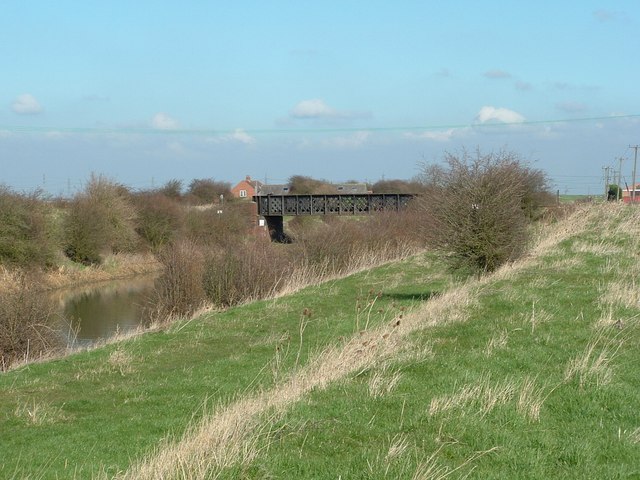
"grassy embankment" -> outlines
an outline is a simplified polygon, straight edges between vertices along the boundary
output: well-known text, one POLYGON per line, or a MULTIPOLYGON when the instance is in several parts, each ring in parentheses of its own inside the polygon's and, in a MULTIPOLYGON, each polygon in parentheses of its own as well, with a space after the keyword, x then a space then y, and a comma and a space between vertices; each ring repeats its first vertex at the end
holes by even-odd
POLYGON ((622 206, 592 206, 545 230, 529 258, 480 280, 460 281, 444 273, 436 258, 422 256, 306 289, 289 297, 255 303, 175 325, 168 329, 49 363, 35 364, 0 375, 0 475, 9 478, 87 478, 120 475, 127 478, 248 478, 532 478, 623 478, 640 474, 640 376, 639 295, 634 282, 640 270, 640 212, 622 206))

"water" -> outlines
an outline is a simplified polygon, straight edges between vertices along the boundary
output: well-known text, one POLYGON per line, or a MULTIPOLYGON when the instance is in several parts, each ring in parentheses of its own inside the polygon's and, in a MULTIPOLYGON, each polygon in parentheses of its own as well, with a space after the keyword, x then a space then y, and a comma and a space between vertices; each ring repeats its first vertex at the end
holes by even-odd
POLYGON ((96 284, 86 287, 62 291, 57 294, 64 316, 69 324, 66 329, 65 335, 71 344, 75 341, 76 346, 89 346, 100 340, 108 339, 119 333, 125 333, 135 330, 144 324, 143 310, 149 303, 153 289, 155 276, 135 277, 137 278, 96 284))

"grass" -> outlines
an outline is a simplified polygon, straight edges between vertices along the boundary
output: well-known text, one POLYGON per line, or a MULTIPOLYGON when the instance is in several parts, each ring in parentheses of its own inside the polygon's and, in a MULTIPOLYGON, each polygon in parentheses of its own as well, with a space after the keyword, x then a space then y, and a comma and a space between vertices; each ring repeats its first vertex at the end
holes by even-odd
POLYGON ((640 473, 640 375, 639 305, 633 287, 640 263, 640 213, 624 206, 589 206, 575 215, 544 230, 526 259, 481 279, 454 278, 444 273, 436 258, 425 255, 305 289, 293 295, 255 303, 181 323, 161 331, 53 362, 34 364, 0 375, 0 476, 11 478, 396 478, 427 479, 468 478, 636 478, 640 473))
POLYGON ((33 364, 0 376, 0 431, 12 433, 0 436, 0 477, 7 477, 13 472, 41 472, 39 478, 67 477, 72 465, 77 478, 87 478, 102 471, 110 475, 127 468, 131 461, 153 447, 165 436, 179 436, 214 405, 226 404, 242 395, 268 388, 293 368, 340 337, 346 338, 354 333, 358 316, 372 327, 388 320, 398 312, 421 302, 423 298, 446 287, 447 278, 439 274, 430 258, 390 265, 306 289, 291 297, 259 302, 174 325, 168 329, 48 363, 33 364), (35 403, 59 409, 62 420, 36 429, 15 413, 17 406, 35 403), (377 298, 377 293, 389 280, 394 285, 377 298), (358 302, 362 311, 356 315, 358 302))

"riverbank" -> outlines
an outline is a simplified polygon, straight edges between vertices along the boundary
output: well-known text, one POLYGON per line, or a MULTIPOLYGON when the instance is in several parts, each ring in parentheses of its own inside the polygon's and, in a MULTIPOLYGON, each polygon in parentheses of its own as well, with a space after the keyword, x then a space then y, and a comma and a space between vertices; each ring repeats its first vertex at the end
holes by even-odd
MULTIPOLYGON (((42 272, 36 272, 34 276, 40 290, 52 290, 84 286, 88 284, 117 280, 142 275, 150 274, 160 271, 161 267, 155 256, 149 253, 139 254, 120 253, 107 256, 102 264, 93 266, 86 266, 68 261, 54 269, 42 272)), ((0 266, 0 290, 6 290, 17 284, 17 279, 27 272, 23 269, 0 266)))

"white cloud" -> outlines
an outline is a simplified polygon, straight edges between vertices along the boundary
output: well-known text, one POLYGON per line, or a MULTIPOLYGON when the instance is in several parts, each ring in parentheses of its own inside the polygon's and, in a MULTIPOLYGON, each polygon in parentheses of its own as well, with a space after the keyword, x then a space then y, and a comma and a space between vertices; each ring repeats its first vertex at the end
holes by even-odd
POLYGON ((325 118, 338 116, 338 112, 334 109, 330 107, 320 99, 313 99, 309 100, 304 100, 298 103, 291 111, 291 116, 295 118, 305 119, 312 118, 325 118))
POLYGON ((208 142, 221 144, 222 143, 241 143, 246 145, 250 145, 256 143, 256 139, 253 137, 243 129, 237 127, 233 132, 219 136, 211 137, 207 139, 208 142))
POLYGON ((33 95, 29 94, 20 94, 14 101, 11 106, 12 112, 19 114, 38 114, 43 110, 41 105, 33 95))
POLYGON ((228 138, 244 144, 251 144, 255 143, 255 138, 251 136, 245 131, 242 129, 236 129, 232 134, 228 135, 228 138))
POLYGON ((179 123, 174 119, 165 113, 159 112, 154 115, 151 121, 151 126, 156 129, 161 130, 170 130, 179 128, 179 123))
POLYGON ((373 117, 370 111, 352 111, 338 110, 328 105, 321 99, 311 99, 299 102, 289 113, 289 118, 285 120, 280 120, 279 123, 284 125, 292 121, 302 120, 303 121, 315 120, 330 123, 339 122, 373 117))
POLYGON ((491 106, 483 106, 480 110, 476 118, 481 123, 485 123, 495 121, 505 123, 520 123, 526 120, 524 116, 512 110, 504 108, 498 108, 491 106))

